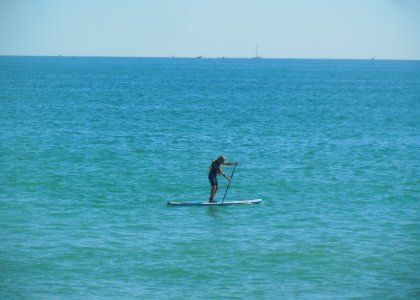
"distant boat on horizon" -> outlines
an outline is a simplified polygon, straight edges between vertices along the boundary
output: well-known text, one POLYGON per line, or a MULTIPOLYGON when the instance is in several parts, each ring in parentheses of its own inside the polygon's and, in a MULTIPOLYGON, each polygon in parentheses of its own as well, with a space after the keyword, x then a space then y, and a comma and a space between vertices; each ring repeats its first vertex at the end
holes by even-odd
POLYGON ((252 58, 255 59, 261 59, 260 55, 259 57, 258 54, 258 45, 256 45, 255 57, 252 58))

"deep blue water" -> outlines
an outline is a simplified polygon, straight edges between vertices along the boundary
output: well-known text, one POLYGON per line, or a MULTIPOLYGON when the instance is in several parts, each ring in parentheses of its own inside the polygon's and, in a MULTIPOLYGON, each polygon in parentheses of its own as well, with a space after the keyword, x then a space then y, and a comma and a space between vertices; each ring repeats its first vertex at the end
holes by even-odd
MULTIPOLYGON (((39 57, 0 57, 0 299, 127 298, 152 299, 418 299, 420 295, 420 61, 351 60, 187 59, 39 57), (263 198, 263 205, 210 208, 202 207, 171 208, 165 205, 168 200, 203 201, 208 199, 210 188, 207 177, 209 163, 220 154, 240 162, 227 195, 228 200, 263 198)), ((218 200, 223 196, 226 180, 220 177, 221 189, 218 200)), ((225 173, 230 174, 232 167, 224 167, 225 173)))

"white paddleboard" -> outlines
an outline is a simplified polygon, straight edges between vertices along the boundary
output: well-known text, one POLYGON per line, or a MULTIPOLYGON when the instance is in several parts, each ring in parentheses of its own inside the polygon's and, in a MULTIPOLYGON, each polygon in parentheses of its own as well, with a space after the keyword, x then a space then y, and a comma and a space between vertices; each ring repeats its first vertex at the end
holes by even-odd
POLYGON ((262 201, 262 199, 254 199, 252 200, 247 200, 229 201, 219 202, 215 202, 209 203, 211 202, 189 202, 175 201, 171 201, 167 202, 167 205, 172 206, 226 206, 230 205, 251 204, 260 204, 262 201))

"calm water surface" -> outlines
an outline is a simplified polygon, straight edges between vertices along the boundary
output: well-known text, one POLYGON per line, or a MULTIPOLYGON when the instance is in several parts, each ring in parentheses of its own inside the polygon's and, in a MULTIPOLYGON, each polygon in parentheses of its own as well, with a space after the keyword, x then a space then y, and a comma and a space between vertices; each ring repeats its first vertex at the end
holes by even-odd
MULTIPOLYGON (((0 57, 0 298, 5 299, 402 299, 418 299, 420 295, 420 62, 416 61, 180 59, 30 57, 0 57), (210 186, 207 177, 209 163, 223 152, 228 159, 240 162, 227 196, 228 200, 263 198, 264 205, 210 208, 200 207, 172 208, 165 205, 168 200, 200 201, 208 199, 210 186)), ((227 182, 221 177, 220 201, 227 182)), ((233 168, 225 167, 229 175, 233 168)))

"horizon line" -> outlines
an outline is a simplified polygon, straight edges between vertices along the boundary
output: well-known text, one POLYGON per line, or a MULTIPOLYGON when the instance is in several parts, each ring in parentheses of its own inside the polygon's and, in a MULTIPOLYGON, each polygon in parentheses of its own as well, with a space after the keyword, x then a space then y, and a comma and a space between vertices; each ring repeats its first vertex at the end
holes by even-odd
POLYGON ((344 57, 346 58, 323 57, 264 57, 260 56, 256 57, 248 56, 250 57, 211 56, 147 56, 119 55, 64 55, 60 54, 56 55, 40 54, 42 55, 36 54, 0 54, 0 57, 49 57, 53 58, 54 57, 58 58, 62 57, 73 58, 136 58, 159 59, 198 59, 196 60, 205 59, 213 59, 217 60, 230 59, 240 59, 263 60, 329 60, 369 60, 373 61, 377 60, 398 61, 420 61, 420 58, 416 59, 412 58, 375 58, 377 57, 358 58, 344 57))

